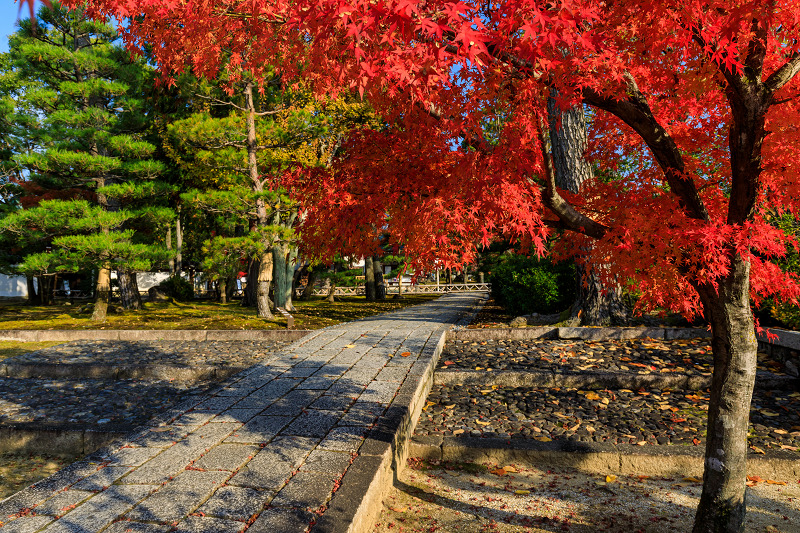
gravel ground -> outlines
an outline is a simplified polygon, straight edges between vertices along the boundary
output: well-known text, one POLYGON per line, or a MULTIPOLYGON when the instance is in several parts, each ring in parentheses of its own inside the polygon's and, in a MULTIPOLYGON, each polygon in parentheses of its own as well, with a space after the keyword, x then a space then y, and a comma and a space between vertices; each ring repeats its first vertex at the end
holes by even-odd
POLYGON ((74 341, 4 360, 5 363, 33 364, 52 363, 69 364, 73 363, 120 364, 132 365, 147 364, 170 364, 182 366, 203 365, 236 366, 250 366, 271 353, 279 350, 292 343, 280 341, 123 341, 74 341))
MULTIPOLYGON (((544 370, 558 372, 570 372, 591 371, 649 374, 679 373, 691 376, 710 376, 714 365, 709 339, 692 339, 669 341, 646 339, 586 341, 572 340, 534 340, 522 341, 500 340, 449 342, 445 347, 439 362, 439 370, 472 370, 481 369, 526 371, 531 370, 544 370)), ((758 369, 783 376, 784 366, 765 353, 759 353, 758 369)))
MULTIPOLYGON (((531 438, 543 441, 566 440, 651 445, 659 444, 700 445, 704 444, 708 392, 686 392, 656 389, 635 391, 625 389, 590 391, 569 388, 536 389, 479 385, 460 385, 454 386, 434 385, 418 422, 416 435, 430 435, 514 438, 531 438)), ((797 451, 800 447, 800 392, 758 390, 754 397, 751 410, 750 446, 758 449, 777 448, 797 451)))
MULTIPOLYGON (((694 478, 654 478, 631 476, 614 476, 613 471, 589 475, 572 470, 552 470, 525 465, 517 465, 433 464, 411 459, 384 502, 380 518, 374 529, 374 533, 425 532, 572 532, 667 533, 690 530, 702 484, 694 478)), ((782 533, 796 532, 800 518, 800 480, 753 480, 749 482, 746 527, 747 532, 782 533)))
POLYGON ((92 379, 70 380, 34 379, 16 379, 2 378, 0 382, 0 426, 17 423, 37 423, 42 426, 64 425, 69 426, 99 428, 106 426, 135 426, 191 397, 207 390, 212 384, 197 384, 191 386, 184 383, 159 380, 110 380, 92 379))

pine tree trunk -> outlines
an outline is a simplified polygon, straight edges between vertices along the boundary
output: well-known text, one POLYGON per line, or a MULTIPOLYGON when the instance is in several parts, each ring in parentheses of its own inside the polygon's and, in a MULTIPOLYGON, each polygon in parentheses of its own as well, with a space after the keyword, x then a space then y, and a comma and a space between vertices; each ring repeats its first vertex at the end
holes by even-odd
POLYGON ((732 262, 730 274, 720 282, 718 291, 706 286, 700 290, 705 316, 711 322, 714 366, 709 404, 703 489, 693 528, 694 533, 736 533, 744 531, 748 421, 756 371, 757 342, 750 303, 749 286, 750 265, 737 255, 732 262))
POLYGON ((386 286, 384 280, 382 268, 382 263, 378 257, 373 257, 373 270, 375 278, 376 301, 381 301, 386 299, 386 286))
POLYGON ((274 317, 270 309, 270 302, 269 298, 270 286, 272 281, 273 267, 273 257, 271 252, 264 253, 259 262, 256 292, 257 314, 258 318, 273 319, 274 317))
POLYGON ((373 257, 365 257, 365 296, 367 301, 375 301, 376 297, 375 276, 373 261, 373 257))
POLYGON ((257 260, 251 260, 247 272, 247 283, 242 295, 241 306, 246 307, 257 307, 257 285, 258 273, 260 269, 260 262, 257 260))
POLYGON ((330 303, 334 303, 335 301, 334 293, 336 288, 336 284, 332 279, 330 280, 329 291, 326 300, 330 303))
MULTIPOLYGON (((580 105, 562 112, 556 107, 555 93, 548 98, 548 116, 550 127, 550 141, 557 187, 576 193, 580 191, 581 185, 593 177, 592 165, 584 157, 588 142, 584 112, 580 105)), ((622 297, 622 287, 618 284, 605 285, 592 263, 577 264, 577 298, 571 309, 569 323, 576 326, 596 326, 626 323, 628 312, 622 297)), ((591 250, 587 248, 583 256, 589 256, 591 250)))
POLYGON ((39 295, 40 305, 49 306, 54 304, 54 275, 44 275, 38 277, 39 295))
POLYGON ((318 277, 318 268, 312 268, 308 275, 307 283, 304 289, 300 299, 306 301, 310 299, 313 295, 314 286, 318 277))
POLYGON ((142 307, 142 303, 138 287, 138 283, 136 277, 136 273, 125 271, 118 271, 117 276, 119 281, 121 305, 123 309, 132 310, 140 310, 142 307))
MULTIPOLYGON (((167 226, 166 241, 166 246, 167 250, 172 251, 172 232, 171 225, 167 226)), ((170 273, 170 277, 175 276, 176 271, 175 270, 175 257, 172 255, 170 255, 168 262, 170 273)))
POLYGON ((180 276, 182 273, 183 268, 182 259, 182 249, 183 239, 182 228, 180 218, 180 207, 178 210, 178 216, 176 219, 176 243, 175 266, 175 275, 180 276))
POLYGON ((96 286, 94 308, 92 316, 92 320, 101 322, 106 320, 111 290, 110 283, 110 266, 106 263, 99 268, 96 286))
POLYGON ((285 285, 286 271, 286 245, 283 243, 276 243, 272 249, 274 280, 274 302, 276 307, 285 308, 286 302, 285 294, 283 290, 285 285))
POLYGON ((284 295, 285 309, 290 312, 296 312, 296 309, 293 304, 294 289, 296 276, 295 275, 295 268, 297 263, 298 249, 294 246, 289 246, 286 257, 285 266, 286 273, 285 278, 285 285, 283 288, 284 295))
POLYGON ((222 278, 216 283, 218 283, 217 287, 218 291, 218 300, 223 304, 227 303, 228 298, 227 291, 228 281, 226 278, 222 278))
POLYGON ((41 281, 37 282, 39 290, 37 294, 36 287, 34 283, 34 276, 26 276, 27 287, 28 297, 28 305, 41 305, 41 281))

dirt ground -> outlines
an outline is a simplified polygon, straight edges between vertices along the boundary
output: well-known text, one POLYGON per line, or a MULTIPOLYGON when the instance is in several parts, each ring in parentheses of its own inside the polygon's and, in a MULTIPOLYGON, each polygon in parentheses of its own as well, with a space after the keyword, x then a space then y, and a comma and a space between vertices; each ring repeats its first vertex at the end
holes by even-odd
MULTIPOLYGON (((701 480, 693 478, 654 478, 643 476, 614 476, 613 472, 590 475, 573 470, 544 468, 521 465, 435 464, 411 460, 385 501, 374 533, 447 532, 469 533, 486 532, 512 533, 533 532, 579 532, 660 533, 690 531, 701 488, 701 480)), ((764 480, 755 477, 749 483, 746 532, 795 533, 800 530, 800 480, 764 480)))

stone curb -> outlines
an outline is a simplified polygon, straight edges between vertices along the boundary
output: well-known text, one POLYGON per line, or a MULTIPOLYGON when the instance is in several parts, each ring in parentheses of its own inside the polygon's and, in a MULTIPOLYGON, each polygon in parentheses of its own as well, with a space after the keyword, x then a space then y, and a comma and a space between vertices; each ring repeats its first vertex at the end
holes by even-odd
MULTIPOLYGON (((456 462, 476 461, 497 464, 507 464, 511 462, 524 462, 571 468, 590 473, 611 473, 627 475, 668 476, 693 476, 701 478, 703 474, 704 447, 614 445, 610 444, 561 441, 540 442, 536 440, 427 436, 414 438, 410 445, 411 455, 422 459, 456 462)), ((747 474, 775 480, 793 480, 800 477, 800 461, 794 453, 775 450, 763 455, 749 455, 747 474)))
POLYGON ((83 363, 37 363, 33 364, 17 363, 0 363, 0 377, 16 379, 30 378, 41 379, 110 379, 114 380, 135 379, 169 380, 184 382, 194 382, 224 379, 250 367, 244 366, 220 366, 206 365, 198 366, 151 364, 126 365, 83 363))
POLYGON ((0 453, 36 453, 61 456, 82 456, 108 444, 128 434, 135 427, 115 427, 102 430, 82 429, 77 429, 73 427, 51 426, 46 427, 36 424, 17 424, 0 427, 0 453))
MULTIPOLYGON (((568 388, 572 387, 586 390, 655 388, 666 389, 705 390, 711 386, 711 376, 691 376, 683 374, 635 374, 619 372, 597 372, 563 373, 539 370, 523 371, 504 371, 438 370, 435 376, 435 385, 480 385, 489 383, 506 387, 563 387, 568 388)), ((755 385, 756 389, 779 390, 800 390, 800 378, 789 376, 777 376, 767 372, 758 372, 755 385)))
POLYGON ((0 340, 10 341, 31 342, 60 341, 66 342, 82 340, 156 341, 160 340, 169 341, 296 341, 315 330, 0 330, 0 340))
POLYGON ((516 340, 550 339, 581 340, 597 340, 650 338, 658 340, 670 340, 694 338, 710 338, 709 330, 698 328, 665 328, 649 327, 629 328, 619 327, 615 328, 567 327, 544 326, 544 327, 498 328, 467 329, 448 332, 447 340, 480 341, 493 339, 516 340))

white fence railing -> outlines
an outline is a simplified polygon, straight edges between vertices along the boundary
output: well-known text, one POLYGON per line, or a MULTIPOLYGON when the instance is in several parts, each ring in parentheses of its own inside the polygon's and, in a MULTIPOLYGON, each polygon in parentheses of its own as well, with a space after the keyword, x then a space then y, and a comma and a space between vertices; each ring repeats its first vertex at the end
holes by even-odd
MULTIPOLYGON (((487 291, 491 289, 491 283, 467 283, 445 284, 403 285, 401 290, 395 282, 395 284, 387 285, 387 295, 396 294, 400 291, 404 294, 430 294, 460 292, 487 291)), ((359 286, 336 287, 334 291, 334 295, 338 296, 351 295, 365 295, 365 287, 361 285, 359 286)), ((323 288, 313 290, 313 295, 326 296, 329 294, 329 289, 323 288)))

